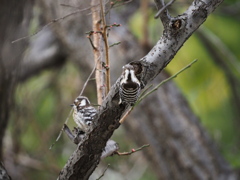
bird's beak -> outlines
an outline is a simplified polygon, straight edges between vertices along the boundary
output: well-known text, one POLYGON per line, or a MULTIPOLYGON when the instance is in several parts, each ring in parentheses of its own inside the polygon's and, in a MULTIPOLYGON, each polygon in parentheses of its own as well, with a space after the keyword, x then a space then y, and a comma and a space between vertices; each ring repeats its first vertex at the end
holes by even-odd
POLYGON ((71 107, 75 106, 73 105, 75 104, 70 104, 71 107))

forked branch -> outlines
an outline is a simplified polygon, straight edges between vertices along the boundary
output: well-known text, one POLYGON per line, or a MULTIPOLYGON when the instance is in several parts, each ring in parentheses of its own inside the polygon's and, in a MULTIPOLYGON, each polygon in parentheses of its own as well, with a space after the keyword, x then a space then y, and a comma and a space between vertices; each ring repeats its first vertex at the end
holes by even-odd
MULTIPOLYGON (((195 0, 189 8, 182 15, 172 18, 165 13, 159 17, 163 16, 168 18, 161 18, 164 24, 164 32, 161 38, 147 55, 141 59, 133 62, 141 69, 139 77, 145 85, 153 79, 165 68, 185 42, 192 34, 198 28, 223 0, 214 0, 210 1, 204 0, 201 1, 195 0)), ((92 131, 78 146, 60 173, 58 179, 88 179, 99 163, 102 151, 106 145, 106 143, 110 138, 115 130, 120 126, 119 120, 127 108, 125 105, 119 105, 119 78, 111 89, 101 106, 98 113, 98 118, 95 120, 96 124, 92 131)))

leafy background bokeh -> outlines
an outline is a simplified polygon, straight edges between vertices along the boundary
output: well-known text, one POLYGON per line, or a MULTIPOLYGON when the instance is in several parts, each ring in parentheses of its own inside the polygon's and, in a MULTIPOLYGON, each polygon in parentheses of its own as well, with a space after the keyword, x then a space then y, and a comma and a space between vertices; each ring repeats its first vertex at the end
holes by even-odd
MULTIPOLYGON (((6 147, 5 152, 10 147, 14 150, 16 154, 21 154, 17 158, 21 159, 26 167, 24 176, 30 179, 56 179, 56 176, 74 150, 76 146, 69 141, 64 134, 50 151, 49 148, 56 138, 70 112, 70 105, 80 92, 84 82, 82 78, 81 69, 75 66, 71 62, 67 62, 65 66, 51 70, 47 70, 23 83, 18 85, 15 95, 15 101, 14 112, 11 116, 11 120, 7 134, 6 139, 11 140, 6 147)), ((240 118, 237 112, 239 107, 234 106, 232 88, 228 81, 226 72, 211 56, 202 42, 200 38, 196 32, 184 45, 167 68, 167 71, 174 74, 193 60, 198 59, 197 63, 189 69, 174 79, 177 84, 190 103, 193 110, 201 120, 203 125, 217 144, 221 152, 227 161, 235 168, 240 168, 240 148, 238 128, 240 123, 240 118)), ((223 57, 226 66, 232 67, 232 76, 240 82, 239 60, 240 54, 239 48, 240 32, 239 34, 240 24, 237 15, 233 15, 225 13, 224 8, 226 5, 230 6, 238 2, 230 1, 225 1, 217 11, 209 17, 204 24, 198 31, 207 36, 215 51, 223 57), (234 60, 235 66, 230 64, 234 60)), ((99 176, 109 162, 111 167, 105 177, 107 179, 108 175, 112 173, 116 179, 121 179, 121 173, 124 174, 130 169, 134 170, 134 162, 138 160, 141 165, 144 160, 136 158, 142 153, 140 152, 128 157, 113 157, 105 159, 98 173, 99 176)), ((162 33, 162 29, 160 21, 153 19, 155 11, 149 9, 149 24, 148 28, 150 41, 153 45, 158 39, 162 33)), ((113 137, 121 146, 122 151, 127 151, 136 146, 125 134, 124 130, 121 126, 116 132, 113 137)), ((129 28, 141 42, 142 35, 140 29, 143 23, 141 14, 138 10, 130 19, 129 28)), ((129 176, 129 179, 157 179, 147 165, 142 170, 143 173, 138 178, 129 176)), ((94 86, 94 82, 89 82, 93 85, 87 87, 85 93, 95 105, 97 104, 94 86)), ((70 115, 69 126, 71 127, 75 126, 70 115)))
MULTIPOLYGON (((240 13, 240 11, 233 7, 235 3, 240 4, 236 1, 224 1, 216 11, 216 12, 209 16, 204 24, 192 35, 178 52, 171 63, 165 68, 172 74, 174 74, 193 60, 198 58, 198 63, 174 79, 178 86, 189 102, 193 110, 200 119, 202 124, 208 131, 217 144, 225 158, 236 168, 240 168, 239 134, 238 130, 240 119, 239 115, 240 107, 236 107, 233 101, 234 96, 233 94, 231 85, 228 81, 229 74, 218 64, 222 63, 214 61, 212 56, 211 56, 198 35, 198 32, 203 33, 208 39, 217 54, 221 55, 225 62, 224 66, 228 67, 232 71, 231 75, 237 82, 237 86, 240 86, 240 63, 239 59, 240 55, 239 47, 240 33, 239 35, 240 23, 239 19, 236 15, 240 13), (227 13, 226 8, 227 4, 232 7, 232 13, 227 13)), ((163 27, 153 19, 154 14, 151 10, 152 17, 149 21, 150 23, 149 30, 150 38, 153 44, 156 42, 159 36, 159 30, 163 27)), ((140 12, 135 14, 135 15, 130 26, 140 40, 142 36, 141 31, 142 24, 140 12)), ((239 88, 235 91, 240 95, 239 88)), ((181 12, 183 8, 181 8, 176 11, 181 12)))

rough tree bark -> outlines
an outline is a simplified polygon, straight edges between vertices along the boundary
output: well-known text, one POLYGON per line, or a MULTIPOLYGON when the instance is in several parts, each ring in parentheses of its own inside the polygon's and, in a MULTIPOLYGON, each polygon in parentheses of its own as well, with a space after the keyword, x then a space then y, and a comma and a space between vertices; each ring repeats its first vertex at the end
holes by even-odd
MULTIPOLYGON (((191 109, 183 96, 175 85, 173 81, 170 81, 146 99, 136 108, 134 110, 129 118, 123 124, 127 131, 127 136, 132 139, 140 146, 144 144, 151 144, 151 147, 144 150, 144 156, 154 172, 156 173, 158 179, 201 179, 202 177, 206 179, 226 179, 235 178, 234 172, 230 167, 228 163, 222 159, 218 151, 208 136, 206 132, 201 126, 198 119, 191 109), (169 145, 170 141, 176 141, 176 144, 180 144, 176 152, 176 147, 169 145), (186 166, 185 160, 191 159, 190 163, 186 166), (192 171, 199 169, 200 173, 197 174, 192 171), (211 171, 208 170, 209 167, 213 167, 211 171), (183 153, 186 158, 181 158, 183 153), (197 148, 197 152, 193 150, 197 148), (201 156, 197 153, 201 152, 201 156)), ((158 83, 168 77, 167 73, 161 72, 158 77, 154 79, 154 84, 158 83)), ((144 45, 141 50, 138 43, 132 45, 134 48, 134 52, 146 52, 144 45)), ((121 49, 125 59, 133 59, 127 54, 132 49, 121 49)), ((129 35, 125 35, 128 36, 121 39, 122 43, 129 42, 129 35)), ((121 28, 116 31, 120 31, 124 28, 121 28)), ((121 24, 125 24, 127 22, 121 22, 121 24)), ((121 32, 116 32, 116 34, 121 34, 121 32)), ((115 17, 113 13, 111 17, 115 17)), ((125 18, 121 18, 122 21, 125 18)), ((111 39, 113 36, 111 33, 111 39)))
MULTIPOLYGON (((162 21, 165 29, 162 37, 149 53, 143 58, 137 62, 140 67, 141 65, 141 78, 145 84, 156 77, 161 71, 172 59, 183 44, 200 25, 205 21, 207 17, 223 0, 214 0, 212 1, 194 1, 190 7, 183 14, 173 18, 168 15, 166 11, 160 15, 162 21)), ((119 127, 119 121, 126 107, 119 106, 118 87, 119 80, 117 80, 100 108, 98 117, 96 120, 96 125, 91 133, 82 141, 69 159, 67 163, 60 173, 58 179, 88 179, 91 174, 99 163, 102 150, 104 148, 107 141, 111 136, 115 129, 119 127)), ((183 130, 179 128, 180 129, 173 129, 175 132, 174 138, 171 138, 167 147, 171 147, 175 152, 174 157, 178 155, 178 163, 183 165, 187 169, 192 169, 189 173, 185 173, 184 177, 196 177, 199 179, 204 179, 205 177, 214 178, 218 177, 216 174, 220 173, 219 177, 228 179, 237 179, 227 166, 227 168, 218 168, 222 162, 220 159, 213 162, 216 163, 216 167, 207 166, 207 168, 200 169, 191 167, 190 166, 194 164, 192 158, 196 158, 196 162, 200 160, 193 155, 204 153, 212 150, 211 148, 203 151, 204 152, 198 152, 197 146, 192 149, 193 153, 191 157, 187 157, 182 154, 178 154, 178 147, 183 146, 173 139, 183 130), (204 176, 200 173, 204 171, 209 173, 212 170, 214 170, 213 176, 204 176)), ((174 165, 175 171, 171 169, 162 175, 162 177, 175 177, 167 174, 173 172, 179 172, 174 165)), ((156 1, 159 10, 162 6, 161 1, 156 1)), ((217 155, 211 152, 212 156, 211 158, 217 158, 217 155)), ((164 109, 164 113, 170 113, 166 107, 164 109)), ((195 142, 186 142, 186 144, 191 145, 195 142)), ((200 134, 191 132, 196 135, 196 140, 199 135, 200 134)), ((167 166, 163 165, 163 171, 167 166)), ((204 134, 202 137, 208 139, 204 134)), ((198 120, 194 119, 192 120, 196 122, 198 120)), ((202 133, 199 130, 196 132, 202 133)), ((185 134, 188 136, 192 134, 185 134)), ((186 132, 190 133, 191 131, 186 132)))

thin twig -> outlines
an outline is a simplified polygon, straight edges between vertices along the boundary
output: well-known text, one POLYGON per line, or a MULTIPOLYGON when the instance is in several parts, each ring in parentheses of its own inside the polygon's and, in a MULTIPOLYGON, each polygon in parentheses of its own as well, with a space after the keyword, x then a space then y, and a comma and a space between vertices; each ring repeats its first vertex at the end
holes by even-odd
POLYGON ((80 94, 78 95, 81 96, 82 95, 88 83, 91 79, 90 79, 93 74, 94 73, 96 69, 97 63, 95 63, 94 67, 91 72, 84 84, 80 94))
POLYGON ((107 165, 107 166, 100 177, 95 180, 97 180, 101 179, 104 175, 108 168, 109 168, 110 164, 107 165))
POLYGON ((95 82, 96 78, 92 78, 90 79, 89 80, 89 81, 93 81, 94 80, 95 82))
MULTIPOLYGON (((25 36, 22 37, 11 42, 11 43, 15 43, 19 41, 23 40, 27 38, 30 38, 36 35, 44 29, 51 25, 52 25, 52 24, 65 19, 66 18, 70 16, 81 12, 84 11, 90 10, 92 7, 97 6, 100 4, 95 4, 97 5, 92 6, 82 9, 77 10, 66 15, 62 17, 54 19, 47 24, 40 28, 35 32, 32 34, 25 36)), ((64 4, 60 4, 60 5, 68 7, 77 8, 75 7, 70 5, 64 4)), ((129 0, 127 3, 130 2, 129 0)), ((124 3, 122 4, 127 4, 125 3, 124 3)))
POLYGON ((197 63, 197 59, 196 59, 193 61, 185 67, 183 68, 175 74, 168 78, 164 80, 160 83, 154 88, 139 98, 139 99, 135 104, 134 106, 138 105, 142 100, 155 91, 162 85, 172 79, 175 78, 181 73, 192 66, 192 63, 193 65, 196 61, 197 63))
POLYGON ((147 144, 140 147, 141 148, 133 149, 129 152, 118 152, 118 150, 115 154, 119 155, 120 156, 130 155, 138 151, 142 150, 142 149, 150 146, 150 144, 147 144))
MULTIPOLYGON (((55 144, 60 138, 65 128, 66 123, 67 124, 70 117, 73 112, 73 108, 72 107, 67 117, 67 119, 66 119, 64 124, 61 130, 60 131, 58 136, 54 143, 51 143, 53 144, 49 147, 50 151, 55 144)), ((88 83, 96 68, 96 62, 95 65, 88 77, 84 84, 82 89, 79 95, 80 96, 82 95, 88 83)))
POLYGON ((140 97, 141 97, 154 85, 152 84, 150 85, 145 89, 144 90, 141 94, 140 97))
POLYGON ((172 0, 169 2, 158 11, 154 17, 156 20, 164 10, 175 2, 175 0, 172 0))
MULTIPOLYGON (((54 143, 53 142, 49 148, 49 150, 51 150, 53 146, 54 146, 57 141, 58 143, 58 141, 60 138, 64 130, 64 125, 63 126, 61 130, 60 130, 59 134, 54 143)), ((67 119, 66 119, 64 124, 66 124, 67 124, 68 121, 73 111, 73 108, 72 108, 69 113, 67 117, 67 119)))
POLYGON ((53 24, 54 23, 58 22, 59 21, 63 20, 68 17, 78 13, 84 11, 91 9, 93 7, 88 7, 86 8, 77 10, 66 15, 62 17, 54 19, 47 24, 40 28, 35 32, 33 34, 22 37, 11 42, 11 43, 15 43, 24 39, 29 38, 30 38, 36 35, 44 29, 53 24))
POLYGON ((117 42, 115 43, 114 43, 110 45, 109 44, 109 48, 114 46, 117 45, 118 45, 122 42, 117 42))
MULTIPOLYGON (((129 1, 125 1, 120 3, 120 1, 117 1, 117 3, 113 3, 111 4, 111 8, 116 8, 129 3, 133 1, 134 0, 127 0, 129 1)), ((108 13, 108 12, 107 11, 107 13, 108 13)))
POLYGON ((139 100, 134 104, 135 105, 131 107, 127 112, 120 120, 119 122, 122 124, 125 120, 127 116, 131 113, 135 106, 137 106, 142 100, 155 91, 162 85, 172 79, 177 77, 177 75, 189 68, 193 64, 198 60, 196 58, 195 60, 182 69, 178 72, 172 76, 164 80, 151 90, 147 92, 147 90, 151 88, 153 86, 151 85, 145 90, 143 92, 140 96, 139 100))
POLYGON ((68 4, 65 4, 61 3, 60 6, 71 8, 79 9, 78 8, 78 7, 68 4))
POLYGON ((90 36, 88 38, 93 49, 96 50, 98 49, 94 46, 94 45, 90 36))
POLYGON ((120 120, 120 121, 118 122, 122 124, 125 120, 127 116, 131 113, 134 108, 134 106, 131 106, 131 107, 124 115, 120 120))

